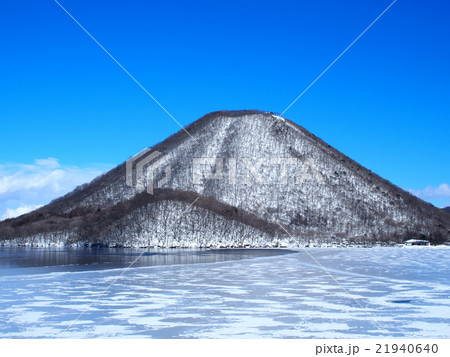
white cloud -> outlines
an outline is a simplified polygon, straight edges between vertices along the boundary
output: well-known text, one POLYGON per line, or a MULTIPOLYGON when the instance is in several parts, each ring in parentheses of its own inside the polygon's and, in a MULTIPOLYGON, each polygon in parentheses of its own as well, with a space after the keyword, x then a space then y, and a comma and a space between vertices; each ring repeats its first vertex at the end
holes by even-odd
POLYGON ((408 190, 412 193, 420 198, 428 200, 432 199, 449 198, 450 198, 450 187, 448 184, 444 183, 437 187, 427 186, 425 189, 421 190, 408 190))
POLYGON ((35 161, 36 165, 42 166, 50 168, 57 168, 61 167, 61 166, 56 158, 49 158, 45 159, 36 159, 35 161))
POLYGON ((10 218, 14 218, 32 211, 38 208, 42 207, 42 205, 23 205, 13 209, 10 208, 6 209, 2 216, 1 215, 0 220, 4 220, 10 218))
POLYGON ((19 164, 15 163, 0 165, 0 219, 8 218, 12 215, 24 214, 26 209, 34 209, 38 206, 46 204, 52 200, 71 191, 77 186, 90 181, 94 178, 110 168, 103 165, 96 165, 96 167, 81 168, 74 166, 65 166, 60 164, 58 159, 52 158, 34 160, 34 164, 19 164))
POLYGON ((424 189, 420 190, 414 190, 410 189, 409 192, 418 197, 422 199, 430 202, 434 204, 435 206, 440 207, 450 206, 450 184, 444 183, 436 187, 428 186, 424 189))

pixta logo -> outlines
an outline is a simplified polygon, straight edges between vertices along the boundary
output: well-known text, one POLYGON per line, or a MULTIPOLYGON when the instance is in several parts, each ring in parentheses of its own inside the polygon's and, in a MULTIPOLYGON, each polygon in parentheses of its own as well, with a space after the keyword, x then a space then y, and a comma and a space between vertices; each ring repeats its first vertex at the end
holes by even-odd
POLYGON ((144 191, 146 189, 149 194, 153 194, 155 185, 155 178, 157 173, 164 167, 164 177, 156 181, 156 187, 160 188, 170 180, 171 176, 171 169, 170 165, 166 165, 168 161, 168 156, 158 151, 151 151, 151 149, 146 148, 129 159, 126 163, 126 183, 128 186, 135 187, 140 191, 144 191))

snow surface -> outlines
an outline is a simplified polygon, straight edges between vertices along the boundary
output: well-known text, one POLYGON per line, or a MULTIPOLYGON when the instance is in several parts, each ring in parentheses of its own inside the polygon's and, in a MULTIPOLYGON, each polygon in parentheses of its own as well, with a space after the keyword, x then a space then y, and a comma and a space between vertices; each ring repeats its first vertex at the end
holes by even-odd
POLYGON ((66 333, 62 333, 123 270, 117 269, 112 270, 4 276, 0 278, 0 337, 5 338, 46 338, 65 337, 76 338, 141 337, 164 338, 339 338, 390 337, 419 338, 450 338, 450 268, 448 248, 381 248, 329 248, 308 250, 351 295, 351 297, 302 250, 295 254, 213 263, 145 267, 130 269, 66 333))

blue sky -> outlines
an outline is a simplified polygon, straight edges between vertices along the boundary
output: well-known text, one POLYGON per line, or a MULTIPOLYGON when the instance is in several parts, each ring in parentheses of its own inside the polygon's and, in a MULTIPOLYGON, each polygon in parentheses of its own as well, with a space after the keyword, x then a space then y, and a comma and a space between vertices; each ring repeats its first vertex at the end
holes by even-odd
MULTIPOLYGON (((182 124, 186 125, 209 112, 224 109, 258 109, 281 112, 393 1, 376 0, 258 1, 100 1, 60 0, 61 4, 182 124)), ((97 46, 53 0, 38 1, 4 2, 0 14, 0 121, 0 217, 42 204, 122 162, 142 148, 152 146, 180 128, 97 46)), ((450 151, 450 90, 449 1, 398 0, 385 14, 285 115, 363 165, 401 187, 410 190, 439 206, 450 205, 450 167, 448 158, 450 151)))

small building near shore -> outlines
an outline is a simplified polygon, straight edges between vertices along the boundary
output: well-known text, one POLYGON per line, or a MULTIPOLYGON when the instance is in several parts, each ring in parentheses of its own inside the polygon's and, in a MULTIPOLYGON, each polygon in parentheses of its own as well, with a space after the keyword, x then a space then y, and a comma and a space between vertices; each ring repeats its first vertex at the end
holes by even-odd
POLYGON ((430 246, 430 242, 427 240, 423 240, 412 239, 405 241, 404 245, 407 246, 430 246))

